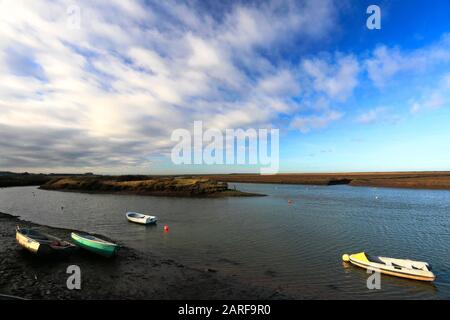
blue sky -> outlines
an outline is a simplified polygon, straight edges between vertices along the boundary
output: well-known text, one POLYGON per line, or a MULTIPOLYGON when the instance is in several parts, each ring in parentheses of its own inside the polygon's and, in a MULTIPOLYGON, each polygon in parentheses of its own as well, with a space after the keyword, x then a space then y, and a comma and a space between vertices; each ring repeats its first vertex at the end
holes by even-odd
POLYGON ((223 130, 227 128, 280 128, 280 171, 285 172, 384 171, 397 170, 450 170, 450 1, 368 1, 301 0, 297 1, 118 1, 5 1, 0 3, 0 127, 1 141, 0 170, 52 172, 146 173, 233 172, 256 171, 254 166, 175 165, 170 161, 171 133, 178 128, 191 129, 194 121, 202 120, 205 127, 223 130), (368 30, 366 9, 371 3, 381 7, 381 30, 368 30))

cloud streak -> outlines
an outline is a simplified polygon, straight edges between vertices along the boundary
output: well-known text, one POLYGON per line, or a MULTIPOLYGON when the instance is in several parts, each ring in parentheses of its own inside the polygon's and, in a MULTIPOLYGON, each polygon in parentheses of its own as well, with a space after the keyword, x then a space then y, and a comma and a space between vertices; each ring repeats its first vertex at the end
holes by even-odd
POLYGON ((400 74, 418 74, 431 71, 429 70, 443 65, 450 63, 450 34, 445 34, 438 42, 426 47, 407 52, 403 52, 397 47, 390 48, 386 46, 382 45, 376 48, 370 58, 365 61, 366 66, 369 77, 377 87, 382 88, 389 84, 391 80, 400 74))
POLYGON ((293 113, 299 106, 291 99, 300 93, 299 76, 266 55, 269 49, 297 37, 310 41, 322 39, 328 34, 334 21, 333 2, 326 0, 281 3, 272 1, 261 4, 238 4, 229 6, 221 16, 214 16, 195 2, 98 1, 77 1, 80 11, 80 28, 71 28, 67 21, 76 17, 68 15, 68 6, 58 2, 3 1, 1 13, 0 68, 2 72, 0 129, 3 136, 15 135, 17 143, 5 145, 0 165, 6 167, 54 167, 59 165, 84 168, 97 165, 105 170, 130 163, 147 164, 149 158, 163 154, 170 148, 170 131, 199 120, 217 128, 259 126, 270 126, 280 115, 293 113), (325 22, 319 26, 312 24, 311 16, 325 22), (41 147, 39 155, 32 151, 41 147))

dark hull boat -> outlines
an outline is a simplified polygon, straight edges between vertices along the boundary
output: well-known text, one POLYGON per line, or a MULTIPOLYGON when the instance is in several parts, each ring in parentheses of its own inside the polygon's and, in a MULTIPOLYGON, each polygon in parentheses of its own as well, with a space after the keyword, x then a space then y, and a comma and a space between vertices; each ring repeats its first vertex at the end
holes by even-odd
POLYGON ((39 255, 59 254, 64 253, 70 253, 77 247, 72 244, 68 242, 62 240, 56 237, 46 234, 30 229, 17 227, 16 232, 16 240, 20 246, 34 254, 39 255))

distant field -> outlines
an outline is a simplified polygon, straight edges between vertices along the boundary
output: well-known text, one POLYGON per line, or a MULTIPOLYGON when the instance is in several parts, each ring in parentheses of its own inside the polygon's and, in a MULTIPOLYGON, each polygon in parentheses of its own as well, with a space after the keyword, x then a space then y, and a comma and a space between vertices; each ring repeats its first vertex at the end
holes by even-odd
POLYGON ((47 175, 39 174, 30 174, 26 173, 22 174, 6 173, 0 173, 0 188, 8 187, 21 186, 28 186, 39 185, 44 184, 54 178, 47 175))
MULTIPOLYGON (((0 172, 0 187, 36 185, 43 185, 58 178, 64 177, 68 179, 72 178, 76 178, 91 182, 98 180, 112 180, 102 186, 102 188, 123 189, 143 186, 143 180, 159 182, 153 186, 153 182, 151 188, 158 186, 163 178, 175 179, 177 182, 169 187, 163 184, 161 189, 167 191, 167 189, 190 189, 192 184, 197 188, 200 181, 197 179, 210 179, 223 182, 262 183, 287 184, 322 185, 332 185, 345 184, 353 186, 365 186, 382 187, 428 189, 437 189, 450 190, 450 172, 383 172, 361 173, 307 173, 303 174, 297 173, 288 174, 266 175, 251 174, 189 175, 172 176, 144 175, 105 176, 83 175, 59 174, 48 175, 42 174, 23 174, 0 172)), ((207 183, 201 183, 200 189, 208 189, 212 186, 207 183)))
POLYGON ((324 173, 302 174, 286 174, 268 175, 246 174, 212 175, 208 175, 208 177, 219 181, 230 182, 255 183, 297 184, 314 185, 327 185, 346 184, 354 186, 364 186, 385 187, 404 188, 427 189, 443 189, 450 190, 450 172, 376 172, 372 173, 324 173))

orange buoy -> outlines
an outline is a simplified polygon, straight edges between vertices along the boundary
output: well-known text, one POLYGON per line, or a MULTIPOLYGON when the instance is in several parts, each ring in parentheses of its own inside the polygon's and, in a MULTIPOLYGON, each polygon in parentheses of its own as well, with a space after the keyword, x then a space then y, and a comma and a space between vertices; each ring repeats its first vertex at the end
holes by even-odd
POLYGON ((292 204, 292 200, 288 200, 288 204, 292 204))
POLYGON ((169 230, 169 228, 166 224, 164 227, 164 232, 168 232, 169 230))

